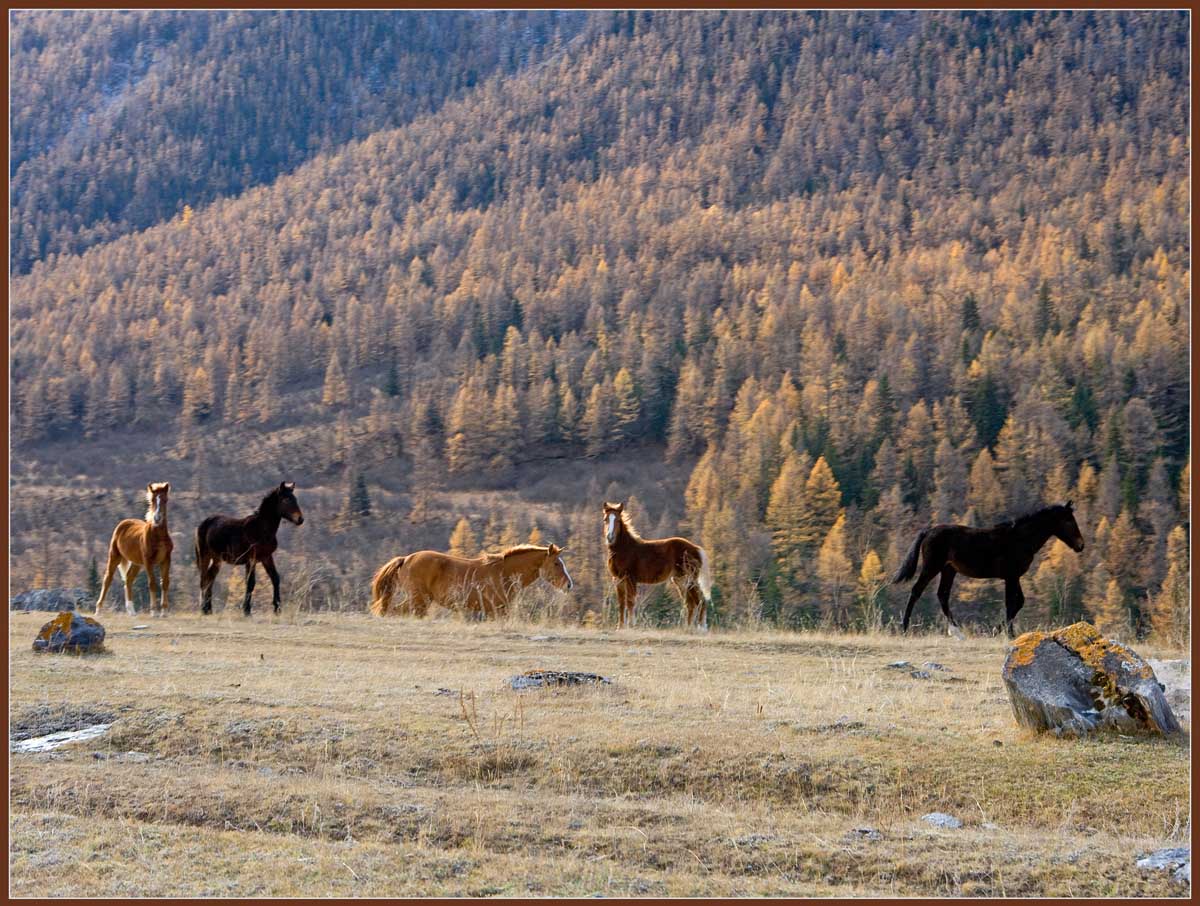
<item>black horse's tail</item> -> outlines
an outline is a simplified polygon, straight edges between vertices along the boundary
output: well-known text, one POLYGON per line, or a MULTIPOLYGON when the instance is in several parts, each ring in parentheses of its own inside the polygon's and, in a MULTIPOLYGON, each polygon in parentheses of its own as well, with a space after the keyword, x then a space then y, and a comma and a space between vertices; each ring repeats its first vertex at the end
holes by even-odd
POLYGON ((898 584, 910 580, 915 576, 919 559, 921 544, 930 530, 926 529, 920 532, 909 551, 903 564, 893 578, 893 583, 898 584))

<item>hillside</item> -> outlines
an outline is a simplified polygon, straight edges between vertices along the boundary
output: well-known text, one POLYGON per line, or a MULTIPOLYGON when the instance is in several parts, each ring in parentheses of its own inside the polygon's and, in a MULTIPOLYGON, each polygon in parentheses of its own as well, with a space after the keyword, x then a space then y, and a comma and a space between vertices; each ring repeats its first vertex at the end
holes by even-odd
POLYGON ((97 11, 15 11, 10 19, 12 232, 13 267, 20 273, 47 256, 79 251, 177 215, 187 205, 193 208, 268 182, 319 153, 430 111, 496 73, 513 73, 572 37, 583 20, 582 14, 553 12, 471 13, 260 11, 97 11))
MULTIPOLYGON (((15 555, 49 548, 33 501, 56 482, 128 495, 153 478, 196 496, 179 530, 236 492, 243 510, 282 474, 320 492, 321 516, 303 529, 323 563, 358 558, 346 581, 360 583, 378 561, 467 517, 483 545, 524 538, 533 526, 528 491, 550 510, 539 517, 582 553, 594 598, 603 595, 596 552, 599 496, 636 494, 639 526, 691 533, 715 553, 722 619, 868 626, 895 608, 879 583, 928 520, 982 523, 1071 497, 1089 545, 1080 559, 1056 545, 1034 566, 1025 625, 1087 616, 1116 632, 1186 633, 1187 399, 1189 153, 1187 16, 1175 13, 591 13, 577 35, 528 64, 404 105, 404 120, 340 122, 252 182, 209 180, 190 210, 147 229, 39 262, 11 283, 15 555), (349 532, 334 523, 360 474, 376 497, 373 514, 349 532), (486 495, 483 509, 463 509, 462 493, 486 495)), ((82 582, 95 531, 69 528, 79 557, 53 564, 32 555, 16 569, 82 582)), ((960 583, 960 607, 995 623, 998 587, 960 583)), ((105 165, 88 164, 104 185, 121 186, 105 165)), ((104 521, 132 513, 106 504, 104 521)))

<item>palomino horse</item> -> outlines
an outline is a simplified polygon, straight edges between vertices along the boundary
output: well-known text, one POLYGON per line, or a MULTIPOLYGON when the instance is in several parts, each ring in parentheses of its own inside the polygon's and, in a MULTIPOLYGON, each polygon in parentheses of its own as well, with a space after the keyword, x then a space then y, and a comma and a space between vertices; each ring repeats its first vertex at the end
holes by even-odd
POLYGON ((469 559, 428 550, 394 558, 378 570, 373 579, 371 611, 378 616, 387 615, 395 592, 403 590, 408 598, 404 611, 423 618, 433 602, 449 608, 461 606, 467 611, 488 616, 502 615, 517 592, 541 577, 560 590, 568 591, 574 586, 561 557, 564 550, 552 544, 548 546, 518 545, 503 552, 469 559))
POLYGON ((953 629, 959 628, 950 610, 949 599, 956 572, 972 578, 1004 578, 1006 585, 1006 630, 1009 637, 1013 637, 1013 620, 1025 601, 1019 580, 1028 570, 1036 554, 1051 537, 1056 537, 1077 552, 1084 550, 1084 541, 1073 514, 1072 504, 1069 500, 1065 505, 1050 506, 1016 519, 1000 523, 988 530, 960 525, 940 524, 920 532, 893 582, 899 583, 910 580, 916 573, 919 558, 923 563, 920 574, 912 589, 903 618, 903 630, 907 631, 912 610, 928 583, 940 573, 941 577, 937 593, 941 608, 953 629))
POLYGON ((195 533, 195 554, 201 582, 202 612, 209 615, 212 610, 212 587, 222 562, 244 565, 246 574, 243 613, 248 617, 251 612, 251 598, 255 583, 255 567, 259 562, 263 565, 273 585, 273 603, 275 614, 280 611, 280 578, 272 557, 278 546, 276 536, 281 520, 285 519, 298 526, 305 520, 294 494, 295 482, 283 482, 264 497, 257 510, 248 517, 240 519, 223 515, 210 516, 201 523, 195 533))
POLYGON ((707 607, 711 600, 712 583, 708 555, 701 547, 686 539, 678 537, 656 540, 643 540, 631 526, 628 515, 623 512, 623 503, 604 503, 605 538, 608 548, 608 569, 617 584, 619 611, 618 629, 634 624, 637 584, 655 584, 670 580, 686 606, 685 626, 707 630, 707 607))
POLYGON ((169 483, 152 483, 147 486, 148 509, 144 520, 126 519, 118 523, 111 537, 107 564, 100 594, 93 612, 98 615, 115 573, 119 569, 124 582, 126 612, 131 615, 135 613, 132 591, 134 581, 140 569, 145 568, 151 592, 151 605, 154 616, 167 616, 170 579, 170 560, 173 547, 167 523, 169 483), (161 574, 161 592, 153 568, 157 564, 161 574), (158 607, 154 607, 154 597, 158 596, 158 607))

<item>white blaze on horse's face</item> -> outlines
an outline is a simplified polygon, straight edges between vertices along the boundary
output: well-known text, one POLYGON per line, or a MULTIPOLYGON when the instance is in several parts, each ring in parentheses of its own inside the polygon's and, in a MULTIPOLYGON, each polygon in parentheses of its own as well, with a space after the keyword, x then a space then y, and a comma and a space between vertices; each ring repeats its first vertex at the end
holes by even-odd
POLYGON ((560 556, 557 561, 567 579, 567 591, 573 590, 573 581, 565 565, 565 563, 560 556))
POLYGON ((606 517, 606 539, 608 543, 612 543, 615 539, 617 514, 609 512, 606 517))

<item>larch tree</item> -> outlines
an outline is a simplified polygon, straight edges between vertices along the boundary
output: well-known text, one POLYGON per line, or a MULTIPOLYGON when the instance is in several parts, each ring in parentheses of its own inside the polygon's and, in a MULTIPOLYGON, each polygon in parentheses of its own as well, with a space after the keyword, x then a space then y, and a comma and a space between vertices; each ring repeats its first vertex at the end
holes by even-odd
POLYGON ((461 518, 456 524, 449 538, 448 551, 455 556, 473 558, 479 553, 480 546, 477 538, 467 518, 461 518))

